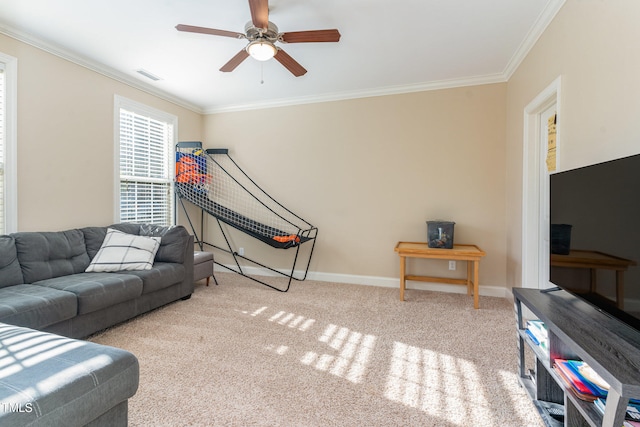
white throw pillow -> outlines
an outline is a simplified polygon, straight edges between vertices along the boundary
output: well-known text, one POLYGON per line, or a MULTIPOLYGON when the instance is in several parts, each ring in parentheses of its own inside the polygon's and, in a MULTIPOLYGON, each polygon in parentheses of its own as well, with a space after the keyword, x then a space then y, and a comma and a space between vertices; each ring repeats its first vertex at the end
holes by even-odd
POLYGON ((152 268, 154 259, 160 245, 161 237, 155 237, 139 236, 125 233, 114 229, 108 228, 105 238, 99 250, 85 271, 88 272, 111 272, 127 270, 148 270, 152 268))

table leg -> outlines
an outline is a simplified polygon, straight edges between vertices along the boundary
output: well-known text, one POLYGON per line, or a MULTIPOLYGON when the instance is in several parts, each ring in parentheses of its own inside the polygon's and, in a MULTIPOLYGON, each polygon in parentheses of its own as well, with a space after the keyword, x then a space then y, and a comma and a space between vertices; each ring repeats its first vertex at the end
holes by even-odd
POLYGON ((405 278, 406 266, 406 257, 402 256, 400 256, 400 301, 404 301, 404 294, 406 282, 405 278))
POLYGON ((473 280, 474 294, 474 309, 478 309, 479 307, 479 261, 477 260, 473 262, 474 276, 473 280))
POLYGON ((624 311, 624 271, 620 270, 616 270, 616 297, 617 307, 624 311))
POLYGON ((467 294, 469 297, 472 293, 472 262, 470 261, 466 261, 467 267, 467 274, 466 278, 467 282, 467 294))

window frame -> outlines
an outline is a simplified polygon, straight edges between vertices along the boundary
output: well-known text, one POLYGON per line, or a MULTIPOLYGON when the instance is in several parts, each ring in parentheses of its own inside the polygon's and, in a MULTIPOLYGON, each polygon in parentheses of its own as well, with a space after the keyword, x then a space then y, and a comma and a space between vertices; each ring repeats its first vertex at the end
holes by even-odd
POLYGON ((0 64, 3 67, 5 79, 4 98, 3 112, 4 110, 4 144, 3 148, 4 162, 4 230, 0 229, 0 234, 8 234, 18 231, 17 162, 17 71, 18 59, 0 52, 0 64))
POLYGON ((114 205, 114 221, 117 223, 122 222, 121 216, 120 183, 121 185, 120 164, 120 110, 124 109, 143 116, 146 116, 154 120, 166 122, 173 127, 171 141, 169 141, 168 154, 169 157, 167 166, 168 170, 168 177, 167 182, 170 187, 170 193, 169 208, 170 216, 169 225, 176 225, 175 203, 174 182, 173 176, 174 174, 173 168, 175 155, 175 147, 177 143, 178 127, 178 118, 174 115, 126 98, 115 94, 114 101, 114 205))

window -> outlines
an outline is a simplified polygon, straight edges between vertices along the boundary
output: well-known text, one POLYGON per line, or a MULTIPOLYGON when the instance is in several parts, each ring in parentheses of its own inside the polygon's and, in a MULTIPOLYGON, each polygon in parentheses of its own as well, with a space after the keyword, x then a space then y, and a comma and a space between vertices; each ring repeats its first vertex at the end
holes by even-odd
POLYGON ((171 115, 120 97, 116 97, 116 149, 119 187, 116 220, 120 222, 141 222, 167 226, 174 224, 173 193, 173 157, 177 124, 177 117, 171 115))
POLYGON ((5 234, 17 231, 17 183, 16 160, 16 93, 17 59, 0 53, 0 234, 5 234))
POLYGON ((4 177, 5 173, 5 162, 4 153, 5 139, 4 135, 5 123, 5 108, 4 104, 5 82, 4 64, 0 63, 0 234, 5 234, 5 208, 6 204, 5 199, 5 181, 4 177))

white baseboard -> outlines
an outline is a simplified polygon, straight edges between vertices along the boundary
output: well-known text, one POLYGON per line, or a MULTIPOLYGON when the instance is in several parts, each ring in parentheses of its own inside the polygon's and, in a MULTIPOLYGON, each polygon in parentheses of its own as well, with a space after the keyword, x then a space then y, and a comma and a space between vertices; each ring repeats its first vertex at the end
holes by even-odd
MULTIPOLYGON (((399 289, 400 283, 399 278, 395 278, 372 276, 353 275, 310 271, 307 275, 307 279, 317 281, 385 287, 399 289)), ((407 289, 424 290, 463 294, 467 294, 465 286, 411 281, 407 281, 407 289)), ((506 298, 512 300, 513 296, 510 289, 498 286, 494 286, 480 285, 478 293, 482 296, 486 296, 506 298)), ((276 273, 268 270, 256 267, 243 267, 243 271, 249 275, 276 276, 276 273)), ((229 272, 229 270, 216 264, 214 271, 229 272)), ((296 272, 295 277, 304 277, 304 272, 296 272)), ((228 266, 237 269, 235 265, 228 266)), ((289 271, 283 274, 289 274, 289 271)))

